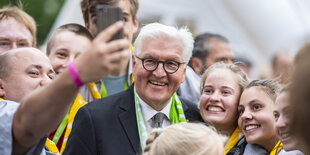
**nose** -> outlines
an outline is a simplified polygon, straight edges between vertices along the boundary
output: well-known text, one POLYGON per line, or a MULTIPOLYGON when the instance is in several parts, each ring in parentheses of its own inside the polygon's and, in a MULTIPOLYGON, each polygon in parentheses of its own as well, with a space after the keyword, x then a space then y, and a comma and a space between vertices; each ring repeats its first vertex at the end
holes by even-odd
POLYGON ((240 115, 242 116, 238 116, 241 117, 242 120, 251 120, 253 118, 251 112, 247 111, 249 110, 244 109, 244 112, 240 115))
POLYGON ((40 86, 43 86, 51 82, 52 80, 48 75, 44 75, 41 80, 40 82, 40 86))
POLYGON ((15 42, 13 42, 11 46, 11 49, 16 49, 17 47, 17 43, 15 42))
POLYGON ((220 96, 218 91, 214 91, 214 92, 215 93, 211 94, 210 99, 211 102, 219 102, 220 100, 220 96))
POLYGON ((280 115, 278 119, 275 123, 275 127, 277 128, 281 128, 287 126, 288 125, 286 120, 280 115))
POLYGON ((165 74, 167 74, 165 70, 164 71, 163 63, 159 63, 157 68, 155 68, 157 69, 153 71, 153 73, 156 77, 161 78, 165 76, 167 75, 165 74))

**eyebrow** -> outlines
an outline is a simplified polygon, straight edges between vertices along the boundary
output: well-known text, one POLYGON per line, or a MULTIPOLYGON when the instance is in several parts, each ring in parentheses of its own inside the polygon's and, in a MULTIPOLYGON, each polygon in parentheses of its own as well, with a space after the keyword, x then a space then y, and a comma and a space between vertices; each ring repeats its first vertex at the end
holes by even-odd
MULTIPOLYGON (((221 88, 228 89, 230 89, 234 91, 234 89, 228 86, 221 86, 221 88)), ((211 85, 204 85, 203 88, 208 87, 212 87, 213 89, 213 86, 211 85)))
POLYGON ((0 40, 3 41, 10 41, 8 38, 0 37, 0 40))
POLYGON ((28 43, 31 43, 27 41, 29 40, 25 39, 20 39, 17 41, 21 42, 19 41, 24 41, 28 43))
POLYGON ((38 69, 42 69, 42 66, 40 65, 32 64, 28 67, 27 68, 27 69, 34 68, 38 69))
MULTIPOLYGON (((41 65, 31 64, 30 66, 25 69, 28 70, 32 68, 37 68, 35 69, 41 70, 43 67, 41 65)), ((49 69, 49 73, 55 73, 53 69, 49 69)))
POLYGON ((206 88, 213 88, 213 86, 211 85, 204 85, 202 89, 203 90, 206 88))
POLYGON ((60 47, 62 48, 57 48, 56 51, 61 51, 59 50, 64 51, 70 51, 66 48, 60 47))
POLYGON ((252 105, 256 102, 260 102, 260 100, 256 99, 252 100, 247 104, 252 105))

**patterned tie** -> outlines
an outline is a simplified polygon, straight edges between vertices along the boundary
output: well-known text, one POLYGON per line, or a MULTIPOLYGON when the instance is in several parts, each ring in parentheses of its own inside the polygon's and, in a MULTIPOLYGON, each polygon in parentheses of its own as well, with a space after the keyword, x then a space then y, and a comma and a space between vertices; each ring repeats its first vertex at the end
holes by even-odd
POLYGON ((161 112, 158 112, 157 114, 152 117, 153 124, 153 128, 161 128, 163 123, 163 120, 165 116, 165 114, 161 112))

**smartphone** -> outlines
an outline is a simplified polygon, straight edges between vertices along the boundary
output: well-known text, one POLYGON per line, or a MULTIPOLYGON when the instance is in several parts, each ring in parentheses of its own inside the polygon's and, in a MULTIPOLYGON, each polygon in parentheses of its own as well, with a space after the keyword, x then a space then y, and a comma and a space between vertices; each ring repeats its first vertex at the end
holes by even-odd
MULTIPOLYGON (((108 27, 114 23, 118 21, 123 20, 123 16, 121 8, 117 7, 118 6, 102 5, 97 5, 96 8, 96 21, 97 31, 97 35, 103 30, 108 27)), ((111 39, 111 40, 109 41, 123 38, 123 31, 122 29, 116 33, 111 39)))

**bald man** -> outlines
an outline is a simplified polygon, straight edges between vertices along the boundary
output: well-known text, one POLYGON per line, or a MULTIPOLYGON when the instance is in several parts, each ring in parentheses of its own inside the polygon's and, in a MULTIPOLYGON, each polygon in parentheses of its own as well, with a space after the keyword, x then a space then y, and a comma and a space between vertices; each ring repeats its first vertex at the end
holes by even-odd
POLYGON ((34 48, 19 48, 7 51, 0 55, 0 64, 1 98, 5 100, 0 100, 0 152, 6 154, 39 154, 42 150, 45 140, 45 136, 53 129, 57 126, 64 117, 75 98, 81 84, 100 80, 116 70, 117 66, 123 57, 126 56, 126 51, 129 47, 129 42, 125 39, 108 42, 117 31, 123 27, 123 22, 118 22, 99 34, 95 40, 85 49, 87 54, 82 54, 71 65, 73 69, 67 69, 51 82, 54 73, 47 57, 41 52, 34 48), (20 101, 20 105, 19 103, 10 100, 20 101))

